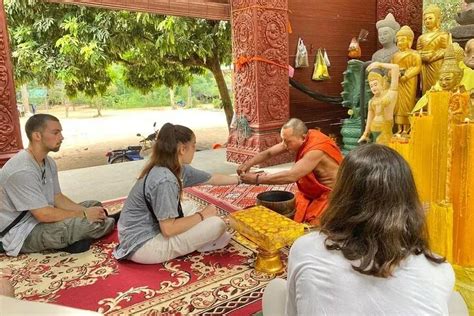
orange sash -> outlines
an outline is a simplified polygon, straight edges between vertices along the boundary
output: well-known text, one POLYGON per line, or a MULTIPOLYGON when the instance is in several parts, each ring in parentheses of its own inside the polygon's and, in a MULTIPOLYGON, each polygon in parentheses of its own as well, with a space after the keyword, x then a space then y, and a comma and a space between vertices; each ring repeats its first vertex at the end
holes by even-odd
MULTIPOLYGON (((296 195, 296 210, 294 220, 298 222, 306 222, 315 223, 327 206, 329 193, 331 192, 331 188, 324 185, 319 182, 314 172, 311 172, 297 181, 297 185, 299 190, 296 195)), ((343 161, 343 157, 335 142, 327 136, 316 130, 309 130, 305 142, 297 153, 296 161, 298 161, 308 152, 314 150, 321 150, 327 155, 339 164, 343 161)))

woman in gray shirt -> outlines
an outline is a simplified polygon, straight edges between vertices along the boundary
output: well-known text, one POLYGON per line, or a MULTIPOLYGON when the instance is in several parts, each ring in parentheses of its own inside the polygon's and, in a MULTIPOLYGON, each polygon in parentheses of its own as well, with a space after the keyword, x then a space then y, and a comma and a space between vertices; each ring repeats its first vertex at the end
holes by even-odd
POLYGON ((150 160, 143 170, 126 201, 118 223, 119 239, 120 243, 114 251, 114 256, 118 259, 128 259, 137 263, 148 264, 160 263, 192 252, 202 247, 211 248, 213 243, 220 239, 231 239, 225 232, 226 225, 222 219, 217 216, 217 208, 213 205, 209 205, 200 211, 188 216, 183 215, 181 206, 182 188, 202 184, 220 185, 239 184, 239 176, 230 176, 218 174, 211 174, 194 168, 189 165, 194 157, 196 141, 194 133, 188 127, 166 123, 160 130, 150 160))

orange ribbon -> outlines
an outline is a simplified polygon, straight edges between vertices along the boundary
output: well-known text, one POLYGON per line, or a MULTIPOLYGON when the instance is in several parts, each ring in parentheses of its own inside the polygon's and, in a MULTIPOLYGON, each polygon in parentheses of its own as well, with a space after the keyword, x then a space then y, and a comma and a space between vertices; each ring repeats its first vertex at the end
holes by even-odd
POLYGON ((288 65, 284 65, 265 58, 264 57, 256 56, 251 57, 243 56, 239 56, 235 62, 237 72, 238 71, 239 71, 247 64, 253 61, 259 61, 274 65, 281 68, 288 69, 288 65))

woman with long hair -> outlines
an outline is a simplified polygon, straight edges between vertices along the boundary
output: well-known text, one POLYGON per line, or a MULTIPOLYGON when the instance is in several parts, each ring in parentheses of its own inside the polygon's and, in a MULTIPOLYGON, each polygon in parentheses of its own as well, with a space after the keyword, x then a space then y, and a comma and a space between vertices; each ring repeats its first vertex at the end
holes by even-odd
POLYGON ((188 216, 184 216, 181 201, 183 188, 200 184, 221 185, 236 184, 240 182, 238 176, 230 176, 218 174, 211 174, 194 168, 189 165, 193 159, 195 151, 196 139, 193 131, 184 126, 167 123, 160 129, 150 160, 144 168, 126 201, 118 223, 119 243, 114 252, 114 256, 118 259, 128 259, 137 263, 148 264, 160 263, 192 252, 199 249, 210 250, 225 246, 230 239, 230 235, 225 232, 226 226, 223 220, 219 217, 215 206, 209 205, 200 211, 188 216))
MULTIPOLYGON (((321 219, 319 231, 301 237, 292 246, 289 257, 286 307, 286 315, 439 315, 448 313, 448 301, 454 287, 454 274, 451 265, 430 251, 426 232, 425 213, 420 201, 409 165, 396 151, 381 145, 372 144, 361 146, 350 152, 341 164, 328 207, 321 219)), ((265 293, 264 299, 270 300, 271 294, 265 293)))

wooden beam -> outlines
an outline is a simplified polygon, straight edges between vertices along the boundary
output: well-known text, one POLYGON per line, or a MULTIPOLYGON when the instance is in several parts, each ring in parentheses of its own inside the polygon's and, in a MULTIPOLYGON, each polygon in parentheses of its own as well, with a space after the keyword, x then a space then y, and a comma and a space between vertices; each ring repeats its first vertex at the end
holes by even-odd
POLYGON ((44 0, 47 2, 52 2, 57 3, 89 6, 117 10, 122 10, 144 12, 157 14, 201 18, 213 20, 230 20, 230 5, 228 0, 44 0))

